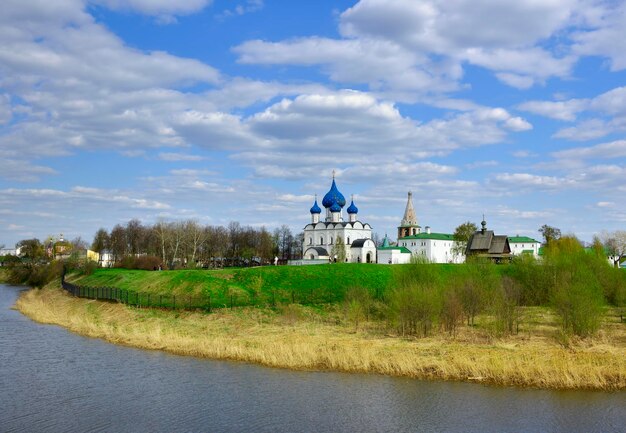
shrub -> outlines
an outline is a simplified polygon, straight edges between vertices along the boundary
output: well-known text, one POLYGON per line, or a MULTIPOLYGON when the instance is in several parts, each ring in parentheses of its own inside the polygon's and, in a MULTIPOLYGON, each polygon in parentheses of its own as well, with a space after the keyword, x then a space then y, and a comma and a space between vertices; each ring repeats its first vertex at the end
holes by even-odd
POLYGON ((445 330, 455 338, 457 329, 463 319, 463 306, 460 300, 460 298, 456 290, 447 290, 444 295, 443 303, 441 313, 441 321, 445 330))
POLYGON ((160 267, 162 262, 160 258, 155 256, 144 256, 124 256, 116 266, 127 269, 146 270, 156 270, 160 267))
POLYGON ((393 291, 390 296, 389 307, 388 311, 390 323, 397 328, 402 335, 414 335, 425 336, 429 335, 441 313, 441 291, 435 286, 423 284, 413 284, 415 285, 401 287, 393 291))
POLYGON ((518 283, 509 277, 504 277, 499 288, 495 293, 492 305, 496 321, 495 320, 496 329, 499 333, 506 334, 518 333, 521 319, 521 298, 522 292, 518 283))

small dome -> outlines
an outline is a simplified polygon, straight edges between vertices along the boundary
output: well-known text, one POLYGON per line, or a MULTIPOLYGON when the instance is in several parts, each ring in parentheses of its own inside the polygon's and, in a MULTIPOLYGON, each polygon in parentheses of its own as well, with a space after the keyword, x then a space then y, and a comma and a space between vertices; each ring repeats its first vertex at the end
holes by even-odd
POLYGON ((353 200, 352 200, 350 205, 347 209, 347 213, 350 214, 356 214, 358 213, 358 209, 354 204, 353 200))
POLYGON ((341 206, 336 202, 334 202, 330 207, 330 211, 334 213, 335 212, 341 212, 341 206))
POLYGON ((315 200, 315 202, 311 209, 310 208, 310 213, 313 214, 319 214, 321 213, 321 209, 318 205, 317 200, 315 200))
POLYGON ((337 188, 334 178, 333 179, 332 184, 330 189, 324 197, 322 203, 325 208, 329 208, 336 202, 342 209, 346 202, 345 197, 341 194, 337 188))

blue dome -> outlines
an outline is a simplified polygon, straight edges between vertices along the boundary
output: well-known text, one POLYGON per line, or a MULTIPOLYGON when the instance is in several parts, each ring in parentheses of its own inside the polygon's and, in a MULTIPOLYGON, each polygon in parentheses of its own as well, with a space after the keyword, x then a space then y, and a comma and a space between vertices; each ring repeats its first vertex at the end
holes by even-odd
POLYGON ((350 205, 347 209, 347 213, 350 214, 356 214, 358 213, 358 209, 354 204, 353 200, 352 200, 350 205))
POLYGON ((336 202, 334 202, 330 207, 330 211, 333 212, 341 212, 341 206, 336 202))
POLYGON ((313 214, 319 214, 321 213, 321 209, 318 205, 317 200, 315 200, 315 202, 313 206, 310 210, 310 213, 313 214))
POLYGON ((324 197, 322 203, 325 208, 329 208, 336 202, 342 209, 346 202, 344 196, 340 193, 336 186, 334 178, 333 179, 332 184, 330 189, 324 197))

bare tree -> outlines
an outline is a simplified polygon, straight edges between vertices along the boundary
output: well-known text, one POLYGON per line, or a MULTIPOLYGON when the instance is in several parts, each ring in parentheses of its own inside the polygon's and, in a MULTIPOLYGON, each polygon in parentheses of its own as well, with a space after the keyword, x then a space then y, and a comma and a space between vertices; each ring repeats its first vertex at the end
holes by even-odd
POLYGON ((197 256, 206 240, 207 234, 205 230, 199 225, 197 221, 193 220, 189 220, 184 223, 185 238, 186 244, 191 255, 189 258, 189 261, 194 267, 196 262, 197 256))
POLYGON ((613 262, 614 267, 619 267, 620 262, 626 257, 626 231, 620 230, 612 232, 603 232, 601 236, 604 246, 608 255, 613 262))

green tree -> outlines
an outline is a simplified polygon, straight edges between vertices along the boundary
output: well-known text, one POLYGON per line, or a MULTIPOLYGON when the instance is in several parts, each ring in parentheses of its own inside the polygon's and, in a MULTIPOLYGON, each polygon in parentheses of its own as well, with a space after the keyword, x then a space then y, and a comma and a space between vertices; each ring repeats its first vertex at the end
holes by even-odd
POLYGON ((103 251, 109 247, 110 240, 108 232, 104 228, 100 228, 96 233, 92 242, 91 249, 99 254, 99 260, 101 259, 101 255, 103 251))
POLYGON ((465 255, 465 253, 469 239, 477 230, 477 225, 469 221, 467 221, 460 225, 456 228, 453 235, 454 241, 454 245, 452 249, 452 253, 456 256, 461 256, 465 255))
POLYGON ((338 263, 343 263, 346 258, 346 253, 345 244, 341 236, 338 236, 331 250, 331 257, 334 261, 335 257, 338 263))
POLYGON ((546 224, 545 224, 538 230, 542 235, 544 239, 545 243, 546 244, 550 244, 551 241, 558 240, 561 236, 561 230, 555 227, 550 226, 546 224))
POLYGON ((45 255, 44 247, 40 240, 36 238, 19 241, 15 247, 20 249, 20 256, 29 260, 34 261, 38 260, 44 257, 45 255))

